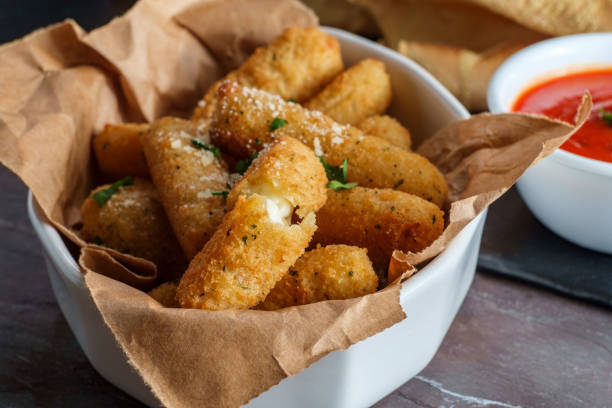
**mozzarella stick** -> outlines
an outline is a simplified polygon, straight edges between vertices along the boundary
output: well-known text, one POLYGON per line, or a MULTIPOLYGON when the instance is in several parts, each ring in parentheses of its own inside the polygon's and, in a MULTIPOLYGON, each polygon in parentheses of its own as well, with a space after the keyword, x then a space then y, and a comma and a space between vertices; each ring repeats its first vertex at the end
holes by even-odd
POLYGON ((193 118, 209 118, 215 109, 217 89, 223 80, 230 79, 246 86, 258 88, 279 95, 286 100, 305 101, 316 93, 326 84, 342 71, 343 65, 339 44, 335 38, 315 27, 293 27, 288 29, 272 43, 265 47, 258 48, 242 66, 214 84, 199 103, 193 114, 193 118))
POLYGON ((365 59, 340 74, 318 94, 304 104, 305 108, 322 112, 338 123, 356 125, 367 117, 383 113, 387 108, 391 100, 391 86, 390 79, 382 62, 372 59, 365 59))
POLYGON ((119 178, 127 176, 149 177, 149 172, 143 152, 142 145, 142 137, 148 128, 147 124, 126 123, 124 124, 107 124, 104 128, 93 140, 93 149, 100 171, 105 175, 111 178, 119 178))
POLYGON ((357 128, 347 125, 340 125, 318 111, 310 111, 294 103, 286 102, 279 97, 256 89, 243 87, 229 80, 220 86, 218 96, 218 108, 212 118, 210 133, 214 141, 238 157, 247 157, 275 140, 278 136, 283 135, 294 137, 313 149, 316 155, 324 158, 329 164, 340 165, 345 158, 349 158, 348 182, 358 182, 361 186, 381 188, 392 188, 419 196, 441 207, 446 201, 448 188, 443 175, 424 157, 397 147, 382 139, 366 135, 357 128))
POLYGON ((444 213, 435 205, 414 195, 389 189, 372 189, 356 187, 349 190, 338 191, 328 190, 328 198, 325 205, 316 213, 319 227, 313 238, 313 243, 328 244, 346 244, 367 248, 369 256, 375 266, 386 268, 394 249, 418 252, 430 245, 442 232, 444 227, 444 213))
POLYGON ((367 135, 378 137, 385 140, 393 145, 401 148, 405 150, 411 150, 411 139, 410 132, 395 119, 386 115, 376 115, 365 119, 356 126, 367 135))
POLYGON ((192 258, 200 251, 219 225, 224 214, 225 196, 229 180, 227 168, 217 148, 210 144, 205 123, 196 124, 192 122, 174 118, 163 118, 152 124, 143 141, 144 151, 153 181, 159 192, 162 203, 178 239, 188 259, 192 258))
POLYGON ((355 246, 337 245, 330 245, 308 251, 298 259, 288 272, 274 287, 262 303, 258 307, 258 309, 273 310, 291 306, 308 304, 324 300, 338 300, 352 298, 375 292, 378 285, 378 279, 366 250, 355 246))
POLYGON ((177 297, 182 307, 214 310, 227 309, 244 309, 252 307, 262 302, 273 287, 287 272, 289 268, 304 252, 316 229, 315 212, 326 200, 326 178, 324 170, 319 161, 307 147, 295 140, 282 138, 254 162, 236 187, 236 198, 232 197, 233 208, 225 216, 221 225, 204 247, 191 262, 177 289, 177 297), (292 224, 292 216, 294 211, 301 215, 301 221, 292 224), (310 187, 300 192, 293 190, 298 185, 310 187), (308 209, 300 214, 300 209, 308 209))
POLYGON ((164 281, 177 278, 186 269, 187 261, 167 219, 155 188, 149 180, 136 178, 132 184, 115 187, 106 185, 96 188, 84 202, 81 209, 83 224, 81 233, 84 240, 109 247, 118 251, 147 259, 156 264, 160 278, 164 281))

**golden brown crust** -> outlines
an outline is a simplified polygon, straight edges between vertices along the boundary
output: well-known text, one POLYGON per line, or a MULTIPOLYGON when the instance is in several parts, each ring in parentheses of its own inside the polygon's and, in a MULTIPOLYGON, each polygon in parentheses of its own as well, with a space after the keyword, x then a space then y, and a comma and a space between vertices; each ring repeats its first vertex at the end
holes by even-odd
POLYGON ((299 224, 287 225, 271 221, 266 208, 266 198, 257 194, 248 197, 241 195, 230 212, 224 218, 222 224, 200 252, 191 262, 180 282, 177 292, 177 297, 182 307, 214 310, 229 309, 243 309, 252 307, 263 301, 276 282, 282 278, 289 268, 303 253, 316 229, 314 212, 309 214, 299 224))
POLYGON ((181 280, 177 294, 182 307, 209 309, 213 310, 252 307, 261 302, 276 283, 303 253, 316 229, 315 212, 324 204, 326 197, 326 176, 323 168, 310 149, 294 139, 283 138, 263 152, 228 196, 228 212, 212 238, 192 261, 181 280), (291 216, 294 210, 302 219, 299 224, 291 224, 291 216))
POLYGON ((93 150, 100 170, 104 175, 115 179, 127 176, 149 177, 149 171, 144 157, 142 145, 142 137, 148 128, 148 124, 125 123, 123 124, 107 124, 101 132, 93 138, 93 150))
POLYGON ((177 280, 166 282, 151 290, 148 294, 163 306, 170 308, 180 308, 180 305, 176 298, 176 292, 178 285, 177 280))
POLYGON ((313 243, 328 244, 347 244, 367 248, 369 257, 377 267, 386 268, 394 249, 405 251, 418 252, 430 245, 442 232, 444 227, 444 213, 437 206, 418 197, 403 192, 387 189, 372 189, 356 187, 349 190, 339 191, 328 191, 328 201, 317 213, 319 227, 313 238, 313 243))
POLYGON ((267 191, 272 191, 286 199, 293 207, 297 207, 296 213, 301 217, 322 207, 326 199, 326 188, 327 178, 323 166, 310 149, 295 139, 288 137, 280 137, 275 143, 270 145, 268 149, 261 152, 258 158, 254 160, 242 179, 233 187, 227 199, 227 209, 231 210, 239 195, 249 195, 256 192, 261 192, 264 185, 267 191))
POLYGON ((324 300, 336 300, 352 298, 375 292, 378 285, 378 279, 365 249, 344 245, 330 245, 305 252, 290 269, 288 273, 275 286, 258 308, 265 310, 274 310, 290 306, 307 304, 324 300))
POLYGON ((314 150, 316 155, 321 156, 330 164, 340 165, 345 158, 349 159, 348 181, 357 181, 361 186, 383 188, 391 188, 417 195, 442 207, 447 199, 448 187, 443 175, 424 157, 397 147, 382 139, 366 135, 357 128, 346 125, 340 125, 318 111, 310 111, 295 103, 286 102, 279 97, 259 90, 243 87, 234 82, 225 82, 220 86, 218 96, 218 108, 213 117, 210 130, 211 136, 215 142, 238 157, 247 157, 254 152, 260 150, 281 135, 294 137, 314 150), (271 124, 276 117, 287 121, 281 128, 271 130, 271 124))
POLYGON ((213 192, 226 190, 229 177, 226 165, 222 159, 217 157, 210 151, 198 148, 191 139, 197 139, 208 145, 207 126, 206 122, 196 123, 174 118, 163 118, 152 124, 143 141, 145 155, 149 166, 152 179, 158 189, 162 203, 179 241, 188 259, 193 258, 201 249, 219 225, 224 214, 225 201, 222 195, 214 195, 213 192))
POLYGON ((411 150, 411 139, 410 132, 395 119, 386 115, 376 115, 365 119, 356 126, 366 134, 370 136, 378 137, 385 140, 393 145, 406 150, 411 150))
POLYGON ((286 100, 305 101, 317 92, 343 70, 343 65, 339 44, 335 38, 316 27, 293 27, 288 29, 272 43, 266 47, 258 48, 250 58, 238 69, 230 73, 212 86, 200 102, 194 112, 193 118, 209 118, 215 109, 217 89, 222 82, 229 79, 237 82, 243 85, 258 88, 279 95, 286 100))
POLYGON ((83 221, 82 236, 87 241, 101 241, 102 245, 152 261, 158 268, 159 275, 162 280, 168 280, 176 278, 186 269, 187 262, 165 214, 157 193, 152 183, 148 180, 136 178, 133 185, 120 187, 101 208, 91 196, 95 192, 109 187, 109 185, 101 186, 93 190, 89 197, 84 201, 81 210, 83 221))
POLYGON ((372 59, 364 59, 339 75, 319 93, 304 104, 307 109, 320 111, 338 123, 356 125, 367 117, 383 113, 387 108, 391 100, 391 86, 390 79, 382 62, 372 59))

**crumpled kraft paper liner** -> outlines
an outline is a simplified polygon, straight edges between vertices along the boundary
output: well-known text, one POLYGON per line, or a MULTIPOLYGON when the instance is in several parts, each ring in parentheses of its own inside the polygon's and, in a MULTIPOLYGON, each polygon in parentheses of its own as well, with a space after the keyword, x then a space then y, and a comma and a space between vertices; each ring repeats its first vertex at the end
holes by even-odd
POLYGON ((435 76, 471 111, 486 110, 486 89, 492 74, 505 58, 520 48, 548 37, 586 32, 612 31, 612 1, 537 0, 344 0, 350 3, 355 3, 369 10, 383 34, 386 44, 420 63, 435 76))
POLYGON ((444 250, 461 229, 512 186, 527 169, 549 155, 581 127, 588 118, 592 109, 592 99, 587 91, 575 116, 576 128, 560 121, 553 121, 543 116, 514 113, 492 115, 484 113, 456 123, 443 129, 420 145, 417 151, 435 164, 445 176, 450 188, 449 197, 451 204, 447 225, 442 235, 431 245, 419 253, 407 253, 402 261, 417 265, 432 258, 444 250))
MULTIPOLYGON (((80 220, 79 207, 95 180, 95 169, 91 157, 90 137, 108 122, 150 120, 169 113, 188 114, 199 97, 226 68, 237 65, 248 53, 248 47, 268 42, 289 25, 317 23, 313 15, 294 1, 268 0, 203 0, 179 1, 143 0, 124 16, 88 34, 71 21, 55 25, 0 48, 0 161, 19 175, 31 189, 46 215, 61 232, 81 246, 85 244, 70 228, 80 220), (275 3, 284 12, 268 20, 275 3), (248 13, 234 9, 248 7, 248 13)), ((139 273, 136 278, 147 279, 147 261, 91 245, 82 249, 80 261, 88 288, 103 317, 131 362, 163 404, 174 407, 241 405, 283 379, 302 370, 331 351, 343 349, 404 319, 399 302, 400 285, 396 284, 374 294, 351 300, 321 302, 274 312, 252 311, 206 311, 163 308, 145 293, 104 275, 112 276, 138 286, 142 285, 134 276, 122 275, 126 264, 139 273)), ((526 115, 481 116, 445 129, 420 149, 443 167, 458 200, 451 205, 448 228, 429 254, 442 250, 463 225, 479 213, 517 178, 529 165, 561 144, 572 132, 572 128, 553 121, 526 115), (518 157, 512 167, 498 158, 506 150, 518 157), (462 148, 465 139, 470 148, 462 148)), ((396 257, 406 268, 398 282, 415 272, 407 262, 417 263, 428 256, 408 254, 396 257)))

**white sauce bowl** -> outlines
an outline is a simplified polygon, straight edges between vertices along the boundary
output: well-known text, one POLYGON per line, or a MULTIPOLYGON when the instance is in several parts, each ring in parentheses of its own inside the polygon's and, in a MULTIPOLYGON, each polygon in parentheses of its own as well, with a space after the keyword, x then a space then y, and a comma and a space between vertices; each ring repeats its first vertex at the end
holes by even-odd
MULTIPOLYGON (((612 163, 587 158, 558 148, 548 157, 525 172, 517 183, 519 193, 530 210, 548 228, 568 241, 586 248, 612 254, 612 163)), ((545 80, 571 73, 612 67, 612 33, 594 33, 560 37, 540 42, 519 51, 503 63, 494 74, 488 89, 488 106, 492 113, 510 112, 514 103, 525 90, 545 80)))

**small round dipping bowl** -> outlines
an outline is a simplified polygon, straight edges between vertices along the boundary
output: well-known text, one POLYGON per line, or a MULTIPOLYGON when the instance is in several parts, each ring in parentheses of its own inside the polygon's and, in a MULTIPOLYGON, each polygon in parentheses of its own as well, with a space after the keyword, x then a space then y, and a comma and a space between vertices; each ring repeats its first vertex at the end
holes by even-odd
MULTIPOLYGON (((612 254, 612 163, 591 159, 558 149, 549 156, 525 172, 517 183, 518 191, 531 212, 548 228, 568 241, 589 249, 612 254)), ((490 83, 487 96, 489 110, 493 113, 510 112, 514 103, 525 90, 548 79, 572 73, 612 67, 612 33, 595 33, 559 37, 534 44, 518 52, 505 61, 497 70, 490 83)))

